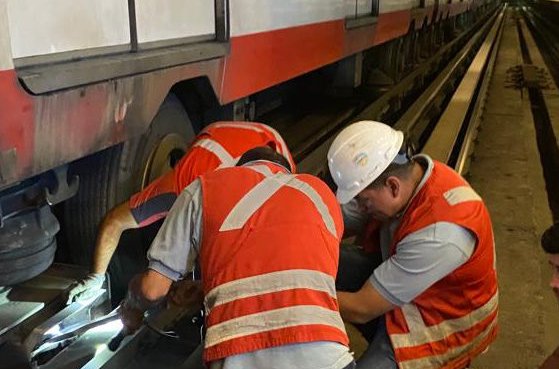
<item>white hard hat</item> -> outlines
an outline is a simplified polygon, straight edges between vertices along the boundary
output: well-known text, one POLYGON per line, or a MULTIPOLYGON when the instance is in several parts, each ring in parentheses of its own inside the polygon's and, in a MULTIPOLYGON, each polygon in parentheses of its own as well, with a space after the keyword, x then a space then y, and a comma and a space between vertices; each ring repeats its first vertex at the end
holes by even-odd
POLYGON ((336 195, 341 204, 347 203, 378 178, 396 157, 403 143, 403 133, 394 129, 387 125, 376 121, 362 121, 352 124, 341 131, 331 145, 327 156, 330 172, 338 187, 336 195))

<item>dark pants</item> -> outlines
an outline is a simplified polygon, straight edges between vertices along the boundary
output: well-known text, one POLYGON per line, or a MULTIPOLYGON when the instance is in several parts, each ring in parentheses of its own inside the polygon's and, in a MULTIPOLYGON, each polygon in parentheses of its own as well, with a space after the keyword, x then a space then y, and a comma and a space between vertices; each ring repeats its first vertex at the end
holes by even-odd
MULTIPOLYGON (((336 289, 341 291, 352 292, 358 291, 369 278, 375 269, 382 261, 380 254, 370 254, 363 252, 361 248, 351 245, 342 244, 340 250, 340 254, 338 272, 336 279, 336 289)), ((365 324, 355 324, 355 326, 361 333, 368 342, 372 341, 379 319, 375 319, 365 324)))
MULTIPOLYGON (((359 248, 353 245, 342 245, 340 251, 340 256, 338 272, 336 283, 336 288, 341 291, 353 292, 358 291, 369 278, 375 269, 382 261, 380 254, 369 254, 365 253, 359 248)), ((388 337, 385 324, 384 317, 380 317, 365 324, 355 324, 355 326, 369 343, 367 350, 362 355, 357 362, 356 369, 397 369, 397 365, 394 357, 394 352, 388 337)))
POLYGON ((203 369, 207 368, 204 365, 202 357, 203 353, 204 346, 202 342, 190 355, 186 361, 178 368, 181 369, 203 369))

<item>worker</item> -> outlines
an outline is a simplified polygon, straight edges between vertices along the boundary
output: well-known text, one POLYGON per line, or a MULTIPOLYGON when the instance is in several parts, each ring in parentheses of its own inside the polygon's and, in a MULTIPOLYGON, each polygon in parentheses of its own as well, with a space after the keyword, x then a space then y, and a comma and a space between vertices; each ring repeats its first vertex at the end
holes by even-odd
POLYGON ((138 328, 145 310, 164 299, 172 282, 183 278, 196 259, 200 262, 206 314, 206 327, 204 359, 209 368, 333 368, 353 368, 353 358, 348 349, 348 338, 338 310, 335 287, 335 277, 338 265, 339 240, 344 230, 341 211, 331 190, 316 177, 304 174, 291 175, 289 161, 266 146, 248 151, 242 156, 237 166, 203 174, 184 190, 173 207, 148 252, 149 269, 133 279, 122 309, 122 322, 131 332, 138 328), (223 183, 227 183, 227 191, 223 191, 223 183))
POLYGON ((357 363, 357 368, 400 369, 442 368, 465 369, 474 357, 486 350, 497 334, 498 295, 493 234, 489 213, 480 197, 463 178, 450 168, 426 155, 410 156, 404 142, 403 133, 379 122, 361 121, 350 125, 340 132, 333 142, 328 153, 328 163, 331 174, 337 186, 337 198, 344 207, 345 220, 352 224, 365 224, 364 250, 381 252, 383 262, 374 269, 358 291, 348 292, 339 291, 337 295, 341 314, 345 321, 362 324, 380 318, 369 347, 357 363))
MULTIPOLYGON (((559 223, 555 223, 544 232, 541 238, 541 245, 547 255, 550 264, 552 268, 552 275, 550 285, 559 302, 559 223)), ((539 369, 555 369, 559 368, 559 346, 546 361, 542 365, 539 369)))
POLYGON ((269 126, 260 123, 246 122, 217 122, 207 126, 197 137, 186 154, 176 165, 174 169, 153 182, 140 192, 132 196, 130 200, 115 207, 107 214, 101 223, 93 255, 91 271, 87 277, 73 285, 68 294, 68 303, 90 298, 102 287, 110 260, 115 252, 123 231, 134 228, 145 227, 166 216, 173 203, 184 188, 200 175, 220 167, 234 166, 239 157, 246 151, 252 148, 266 145, 273 148, 287 159, 291 170, 295 171, 295 165, 288 148, 279 133, 269 126))

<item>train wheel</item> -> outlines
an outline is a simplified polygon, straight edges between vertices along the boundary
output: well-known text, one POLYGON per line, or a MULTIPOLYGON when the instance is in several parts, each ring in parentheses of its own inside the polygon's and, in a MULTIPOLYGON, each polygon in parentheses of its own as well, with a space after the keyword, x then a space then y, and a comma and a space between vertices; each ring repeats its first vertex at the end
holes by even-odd
MULTIPOLYGON (((82 160, 74 169, 80 177, 80 189, 77 195, 66 202, 64 207, 67 251, 70 262, 90 267, 98 227, 105 214, 114 206, 125 201, 134 193, 140 190, 171 167, 195 135, 188 116, 179 100, 173 95, 169 95, 164 102, 153 120, 148 131, 141 136, 82 160)), ((143 268, 146 260, 145 253, 147 246, 141 231, 132 230, 123 234, 118 249, 109 266, 113 301, 117 301, 124 296, 129 278, 143 268)))
POLYGON ((19 283, 34 277, 48 268, 53 261, 56 249, 56 243, 55 236, 59 229, 59 223, 51 211, 50 206, 44 206, 15 216, 5 220, 0 235, 0 286, 7 286, 19 283))

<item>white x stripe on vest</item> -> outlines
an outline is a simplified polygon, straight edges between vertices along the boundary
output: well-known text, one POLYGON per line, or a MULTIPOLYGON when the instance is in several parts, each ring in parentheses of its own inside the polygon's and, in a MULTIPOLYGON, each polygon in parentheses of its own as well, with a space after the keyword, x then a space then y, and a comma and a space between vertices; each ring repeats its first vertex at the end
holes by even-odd
POLYGON ((276 130, 271 127, 262 125, 257 123, 245 122, 239 122, 235 123, 229 122, 223 122, 221 123, 214 123, 210 126, 213 128, 234 128, 250 130, 258 132, 264 132, 266 131, 272 134, 277 142, 281 145, 280 150, 282 155, 289 153, 287 146, 280 134, 276 130))
POLYGON ((233 158, 225 148, 217 142, 211 139, 202 139, 195 143, 192 147, 201 147, 214 154, 222 162, 218 168, 229 167, 235 166, 239 158, 233 158))
POLYGON ((283 173, 272 174, 266 166, 245 166, 262 174, 266 177, 248 192, 235 206, 227 216, 220 228, 220 231, 225 231, 234 230, 242 228, 254 213, 279 190, 284 186, 296 189, 309 198, 321 216, 326 227, 333 236, 337 238, 337 234, 334 221, 328 208, 318 193, 308 184, 296 178, 296 175, 291 175, 283 173))

